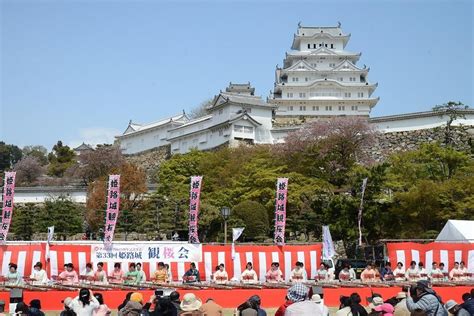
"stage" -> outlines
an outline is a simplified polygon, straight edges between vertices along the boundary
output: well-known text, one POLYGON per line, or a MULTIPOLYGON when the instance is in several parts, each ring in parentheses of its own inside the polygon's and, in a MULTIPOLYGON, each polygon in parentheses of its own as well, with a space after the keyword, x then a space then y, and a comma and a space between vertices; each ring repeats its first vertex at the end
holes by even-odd
MULTIPOLYGON (((193 293, 205 302, 207 298, 212 298, 224 308, 234 308, 243 302, 251 296, 256 294, 260 296, 263 308, 275 308, 281 305, 285 301, 286 289, 234 289, 230 290, 210 289, 205 289, 201 290, 178 290, 181 297, 186 293, 193 293)), ((337 307, 339 304, 339 297, 342 295, 349 295, 354 292, 359 293, 363 299, 366 306, 365 298, 370 297, 372 293, 379 293, 385 300, 395 295, 402 290, 398 287, 374 287, 370 288, 352 288, 348 287, 334 288, 323 288, 325 304, 330 307, 337 307)), ((51 290, 46 292, 32 291, 24 291, 24 300, 27 304, 33 299, 40 299, 43 310, 47 311, 58 310, 62 310, 62 300, 67 297, 73 297, 77 296, 78 291, 55 291, 51 290)), ((435 291, 441 296, 444 302, 450 299, 453 299, 459 302, 463 293, 469 292, 472 287, 464 286, 457 286, 453 287, 434 287, 435 291)), ((109 291, 98 291, 103 294, 105 303, 112 309, 114 309, 121 304, 128 290, 111 290, 109 291)), ((8 309, 9 296, 9 292, 0 292, 0 298, 6 302, 6 306, 8 309)), ((153 294, 152 289, 151 290, 137 291, 143 293, 145 301, 153 294)))

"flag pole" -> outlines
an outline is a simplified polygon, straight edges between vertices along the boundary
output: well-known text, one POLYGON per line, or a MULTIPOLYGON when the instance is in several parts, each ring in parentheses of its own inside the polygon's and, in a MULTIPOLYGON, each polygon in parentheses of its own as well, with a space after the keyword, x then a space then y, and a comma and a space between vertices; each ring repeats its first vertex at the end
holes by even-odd
POLYGON ((364 178, 362 184, 361 200, 358 215, 358 222, 359 240, 359 246, 362 246, 362 228, 361 230, 362 216, 363 208, 364 196, 368 178, 364 178))

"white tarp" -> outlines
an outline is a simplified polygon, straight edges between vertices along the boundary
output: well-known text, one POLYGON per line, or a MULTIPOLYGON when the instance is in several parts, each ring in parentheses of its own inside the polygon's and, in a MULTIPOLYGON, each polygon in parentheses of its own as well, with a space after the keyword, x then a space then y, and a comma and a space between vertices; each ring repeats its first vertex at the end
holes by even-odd
POLYGON ((453 241, 474 243, 474 221, 464 220, 448 220, 448 221, 443 228, 439 234, 436 239, 437 242, 453 242, 453 241))

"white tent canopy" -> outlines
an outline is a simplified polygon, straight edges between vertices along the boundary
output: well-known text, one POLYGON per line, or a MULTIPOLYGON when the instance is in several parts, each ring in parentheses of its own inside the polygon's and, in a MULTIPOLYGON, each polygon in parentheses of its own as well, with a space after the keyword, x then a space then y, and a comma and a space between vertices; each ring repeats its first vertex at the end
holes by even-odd
POLYGON ((443 242, 441 241, 450 242, 467 242, 474 243, 474 221, 466 220, 448 220, 448 221, 443 228, 437 237, 435 242, 443 242))

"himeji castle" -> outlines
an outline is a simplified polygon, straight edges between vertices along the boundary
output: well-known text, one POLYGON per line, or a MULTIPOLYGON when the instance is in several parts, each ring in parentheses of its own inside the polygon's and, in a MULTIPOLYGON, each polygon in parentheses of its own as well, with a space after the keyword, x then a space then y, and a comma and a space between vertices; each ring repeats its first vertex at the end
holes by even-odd
MULTIPOLYGON (((123 134, 115 137, 124 154, 135 154, 169 145, 171 154, 188 152, 192 149, 207 150, 224 146, 237 146, 241 144, 273 144, 283 142, 289 132, 299 129, 305 121, 337 117, 360 116, 366 117, 375 128, 384 133, 433 128, 445 124, 447 119, 432 111, 409 113, 380 117, 370 117, 371 110, 380 100, 373 95, 378 83, 372 83, 368 77, 370 68, 357 65, 361 56, 361 52, 352 52, 346 49, 351 35, 344 33, 340 23, 336 26, 325 27, 319 26, 313 27, 298 25, 290 50, 286 54, 282 67, 276 67, 274 88, 266 100, 255 94, 255 88, 249 83, 230 83, 228 87, 215 96, 205 115, 191 120, 184 112, 145 125, 130 121, 123 134)), ((474 125, 474 110, 466 110, 464 122, 453 122, 457 124, 474 125)))
POLYGON ((287 52, 282 67, 277 67, 275 74, 275 85, 270 101, 277 106, 276 116, 280 118, 300 116, 311 117, 329 117, 346 115, 369 116, 371 110, 377 103, 380 98, 372 97, 377 85, 369 82, 368 75, 370 68, 356 66, 362 53, 345 50, 351 35, 343 32, 340 25, 333 27, 306 27, 299 24, 291 46, 291 51, 287 52))

